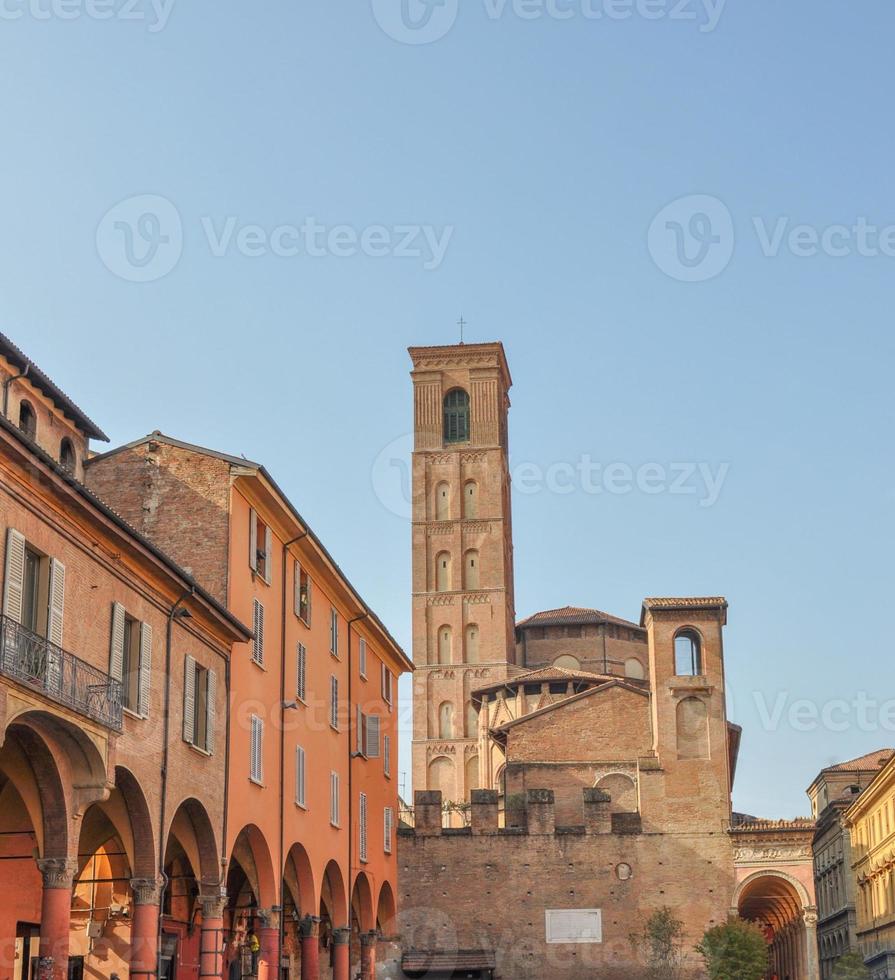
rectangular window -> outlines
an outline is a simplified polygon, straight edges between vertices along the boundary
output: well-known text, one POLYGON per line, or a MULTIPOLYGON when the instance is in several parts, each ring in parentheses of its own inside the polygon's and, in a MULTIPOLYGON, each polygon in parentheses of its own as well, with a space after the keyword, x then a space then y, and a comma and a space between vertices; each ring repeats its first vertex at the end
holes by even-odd
POLYGON ((253 599, 253 623, 254 635, 252 653, 252 658, 254 662, 260 666, 264 666, 264 605, 257 599, 253 599))
MULTIPOLYGON (((19 531, 8 528, 4 575, 2 611, 4 615, 33 633, 46 638, 55 646, 62 646, 65 578, 65 566, 56 559, 49 557, 30 545, 19 531)), ((56 672, 58 676, 59 668, 57 655, 56 672)), ((53 665, 49 664, 48 674, 53 665)))
POLYGON ((368 859, 367 848, 367 797, 365 793, 360 793, 359 804, 359 856, 361 861, 365 863, 368 859))
POLYGON ((299 643, 297 647, 297 665, 296 688, 297 698, 302 701, 306 701, 306 682, 307 652, 304 644, 299 643))
POLYGON ((359 638, 359 654, 358 658, 359 666, 359 673, 362 678, 366 679, 367 673, 367 641, 363 638, 359 638))
POLYGON ((387 668, 385 664, 381 664, 381 689, 382 697, 386 704, 391 708, 393 701, 393 680, 391 672, 387 668))
POLYGON ((261 577, 265 582, 269 583, 272 564, 272 537, 270 528, 260 519, 256 511, 253 508, 250 512, 250 531, 249 554, 250 566, 253 572, 261 577))
POLYGON ((306 766, 305 751, 301 746, 296 747, 295 803, 302 808, 306 808, 306 766))
POLYGON ((331 676, 330 699, 330 724, 333 729, 339 731, 339 687, 338 680, 334 675, 331 676))
POLYGON ((392 851, 393 827, 394 822, 393 809, 387 806, 384 810, 384 852, 391 855, 392 851))
POLYGON ((330 633, 330 651, 333 656, 339 657, 339 619, 338 614, 335 608, 331 608, 330 633))
POLYGON ((151 676, 152 629, 150 625, 140 622, 128 614, 121 603, 113 602, 112 609, 111 641, 109 675, 121 684, 121 706, 133 713, 146 717, 149 710, 149 691, 151 676))
POLYGON ((263 780, 263 719, 252 714, 251 719, 250 771, 250 777, 251 781, 260 785, 263 780))
POLYGON ((331 771, 330 784, 330 822, 335 827, 340 827, 340 781, 338 773, 331 771))
POLYGON ((383 769, 385 777, 390 777, 391 771, 391 739, 389 735, 385 735, 383 739, 383 769))
POLYGON ((310 626, 311 618, 311 582, 308 574, 301 566, 297 560, 294 567, 294 607, 295 613, 306 625, 310 626))
POLYGON ((204 752, 212 754, 214 749, 216 705, 216 671, 207 669, 190 656, 185 656, 183 727, 183 740, 204 752))
POLYGON ((380 754, 380 738, 381 718, 374 716, 368 716, 366 719, 366 746, 365 755, 369 758, 379 758, 380 754))

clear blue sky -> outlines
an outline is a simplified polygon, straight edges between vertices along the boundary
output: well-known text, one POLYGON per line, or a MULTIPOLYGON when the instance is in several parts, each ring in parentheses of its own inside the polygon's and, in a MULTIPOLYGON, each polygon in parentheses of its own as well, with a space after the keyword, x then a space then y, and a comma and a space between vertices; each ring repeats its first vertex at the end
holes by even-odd
MULTIPOLYGON (((511 432, 513 463, 678 463, 730 466, 716 503, 672 493, 517 492, 514 504, 518 615, 567 603, 596 606, 635 620, 644 595, 724 594, 731 603, 726 649, 731 716, 745 727, 735 805, 750 812, 783 817, 807 810, 804 790, 821 766, 895 742, 895 733, 857 706, 831 715, 836 728, 793 724, 792 702, 894 697, 886 613, 892 587, 892 311, 895 257, 852 244, 848 255, 800 256, 787 244, 766 255, 754 219, 772 236, 778 219, 815 226, 895 223, 891 126, 892 5, 729 0, 710 31, 701 1, 685 7, 699 19, 647 19, 641 4, 626 19, 585 17, 597 0, 560 0, 571 19, 523 19, 511 4, 495 19, 496 0, 463 0, 446 36, 426 45, 399 44, 377 23, 370 0, 232 4, 176 0, 165 26, 142 0, 132 21, 114 0, 112 20, 100 21, 76 0, 71 21, 7 1, 0 33, 4 88, 2 175, 2 330, 12 336, 104 426, 117 444, 154 429, 264 461, 398 637, 410 647, 409 529, 374 490, 374 460, 411 425, 407 345, 452 342, 461 311, 469 322, 467 340, 504 340, 514 376, 511 432), (251 232, 239 250, 232 241, 243 226, 302 226, 309 218, 325 229, 418 226, 450 234, 444 260, 351 252, 342 238, 320 255, 256 255, 251 232), (653 219, 669 202, 698 193, 718 200, 705 207, 728 250, 733 241, 718 214, 729 213, 736 248, 704 282, 667 276, 674 221, 700 239, 679 205, 648 234, 653 219), (165 277, 137 283, 121 277, 122 222, 143 216, 142 203, 104 217, 115 204, 136 195, 158 195, 171 202, 182 227, 182 255, 170 208, 136 227, 134 277, 165 270, 139 261, 141 237, 179 259, 165 277), (219 258, 211 246, 233 216, 234 237, 219 258), (763 723, 756 695, 773 717, 778 696, 786 698, 779 723, 763 723)), ((394 34, 401 0, 376 0, 380 19, 394 34)))

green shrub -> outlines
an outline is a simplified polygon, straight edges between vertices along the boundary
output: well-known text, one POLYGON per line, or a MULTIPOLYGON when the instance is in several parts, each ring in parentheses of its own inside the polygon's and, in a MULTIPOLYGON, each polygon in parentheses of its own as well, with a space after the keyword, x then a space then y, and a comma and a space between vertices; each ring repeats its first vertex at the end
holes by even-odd
POLYGON ((835 963, 832 976, 834 980, 869 980, 870 976, 870 972, 864 965, 863 957, 857 953, 849 953, 839 958, 835 963))
POLYGON ((756 924, 735 919, 726 924, 717 926, 707 931, 697 949, 704 959, 710 980, 761 980, 768 966, 768 946, 764 935, 756 924))
POLYGON ((648 980, 680 980, 683 958, 683 941, 684 929, 682 921, 677 919, 670 908, 662 907, 651 914, 644 924, 642 930, 629 936, 629 940, 636 953, 646 962, 648 980))

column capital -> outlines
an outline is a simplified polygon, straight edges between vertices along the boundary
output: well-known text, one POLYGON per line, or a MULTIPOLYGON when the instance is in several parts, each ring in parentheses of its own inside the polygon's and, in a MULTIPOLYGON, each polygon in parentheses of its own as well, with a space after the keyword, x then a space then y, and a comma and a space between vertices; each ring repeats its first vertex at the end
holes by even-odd
POLYGON ((378 932, 374 930, 360 934, 360 942, 362 947, 376 946, 379 936, 378 932))
POLYGON ((256 914, 261 923, 261 927, 267 929, 274 928, 278 928, 279 924, 280 910, 279 906, 265 909, 257 909, 256 914))
POLYGON ((160 882, 158 878, 132 878, 130 884, 133 896, 134 905, 158 905, 160 900, 160 882))
POLYGON ((350 938, 351 930, 347 927, 334 929, 332 935, 333 944, 337 946, 342 945, 347 946, 350 942, 350 938))
POLYGON ((43 880, 43 888, 48 889, 71 889, 77 870, 77 861, 69 858, 43 858, 36 861, 43 880))
POLYGON ((198 899, 202 909, 203 920, 216 919, 222 918, 227 899, 226 886, 220 882, 203 879, 198 899))
POLYGON ((300 920, 299 924, 301 939, 309 939, 319 937, 319 931, 320 919, 318 916, 306 915, 300 920))

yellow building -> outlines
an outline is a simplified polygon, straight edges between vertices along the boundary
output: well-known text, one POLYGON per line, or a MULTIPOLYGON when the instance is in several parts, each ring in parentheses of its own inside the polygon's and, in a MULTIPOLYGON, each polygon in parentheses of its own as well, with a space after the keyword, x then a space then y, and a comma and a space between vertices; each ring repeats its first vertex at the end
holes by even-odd
POLYGON ((852 847, 852 868, 857 887, 857 939, 873 980, 882 980, 895 977, 895 756, 893 756, 845 814, 844 823, 850 832, 852 847))

